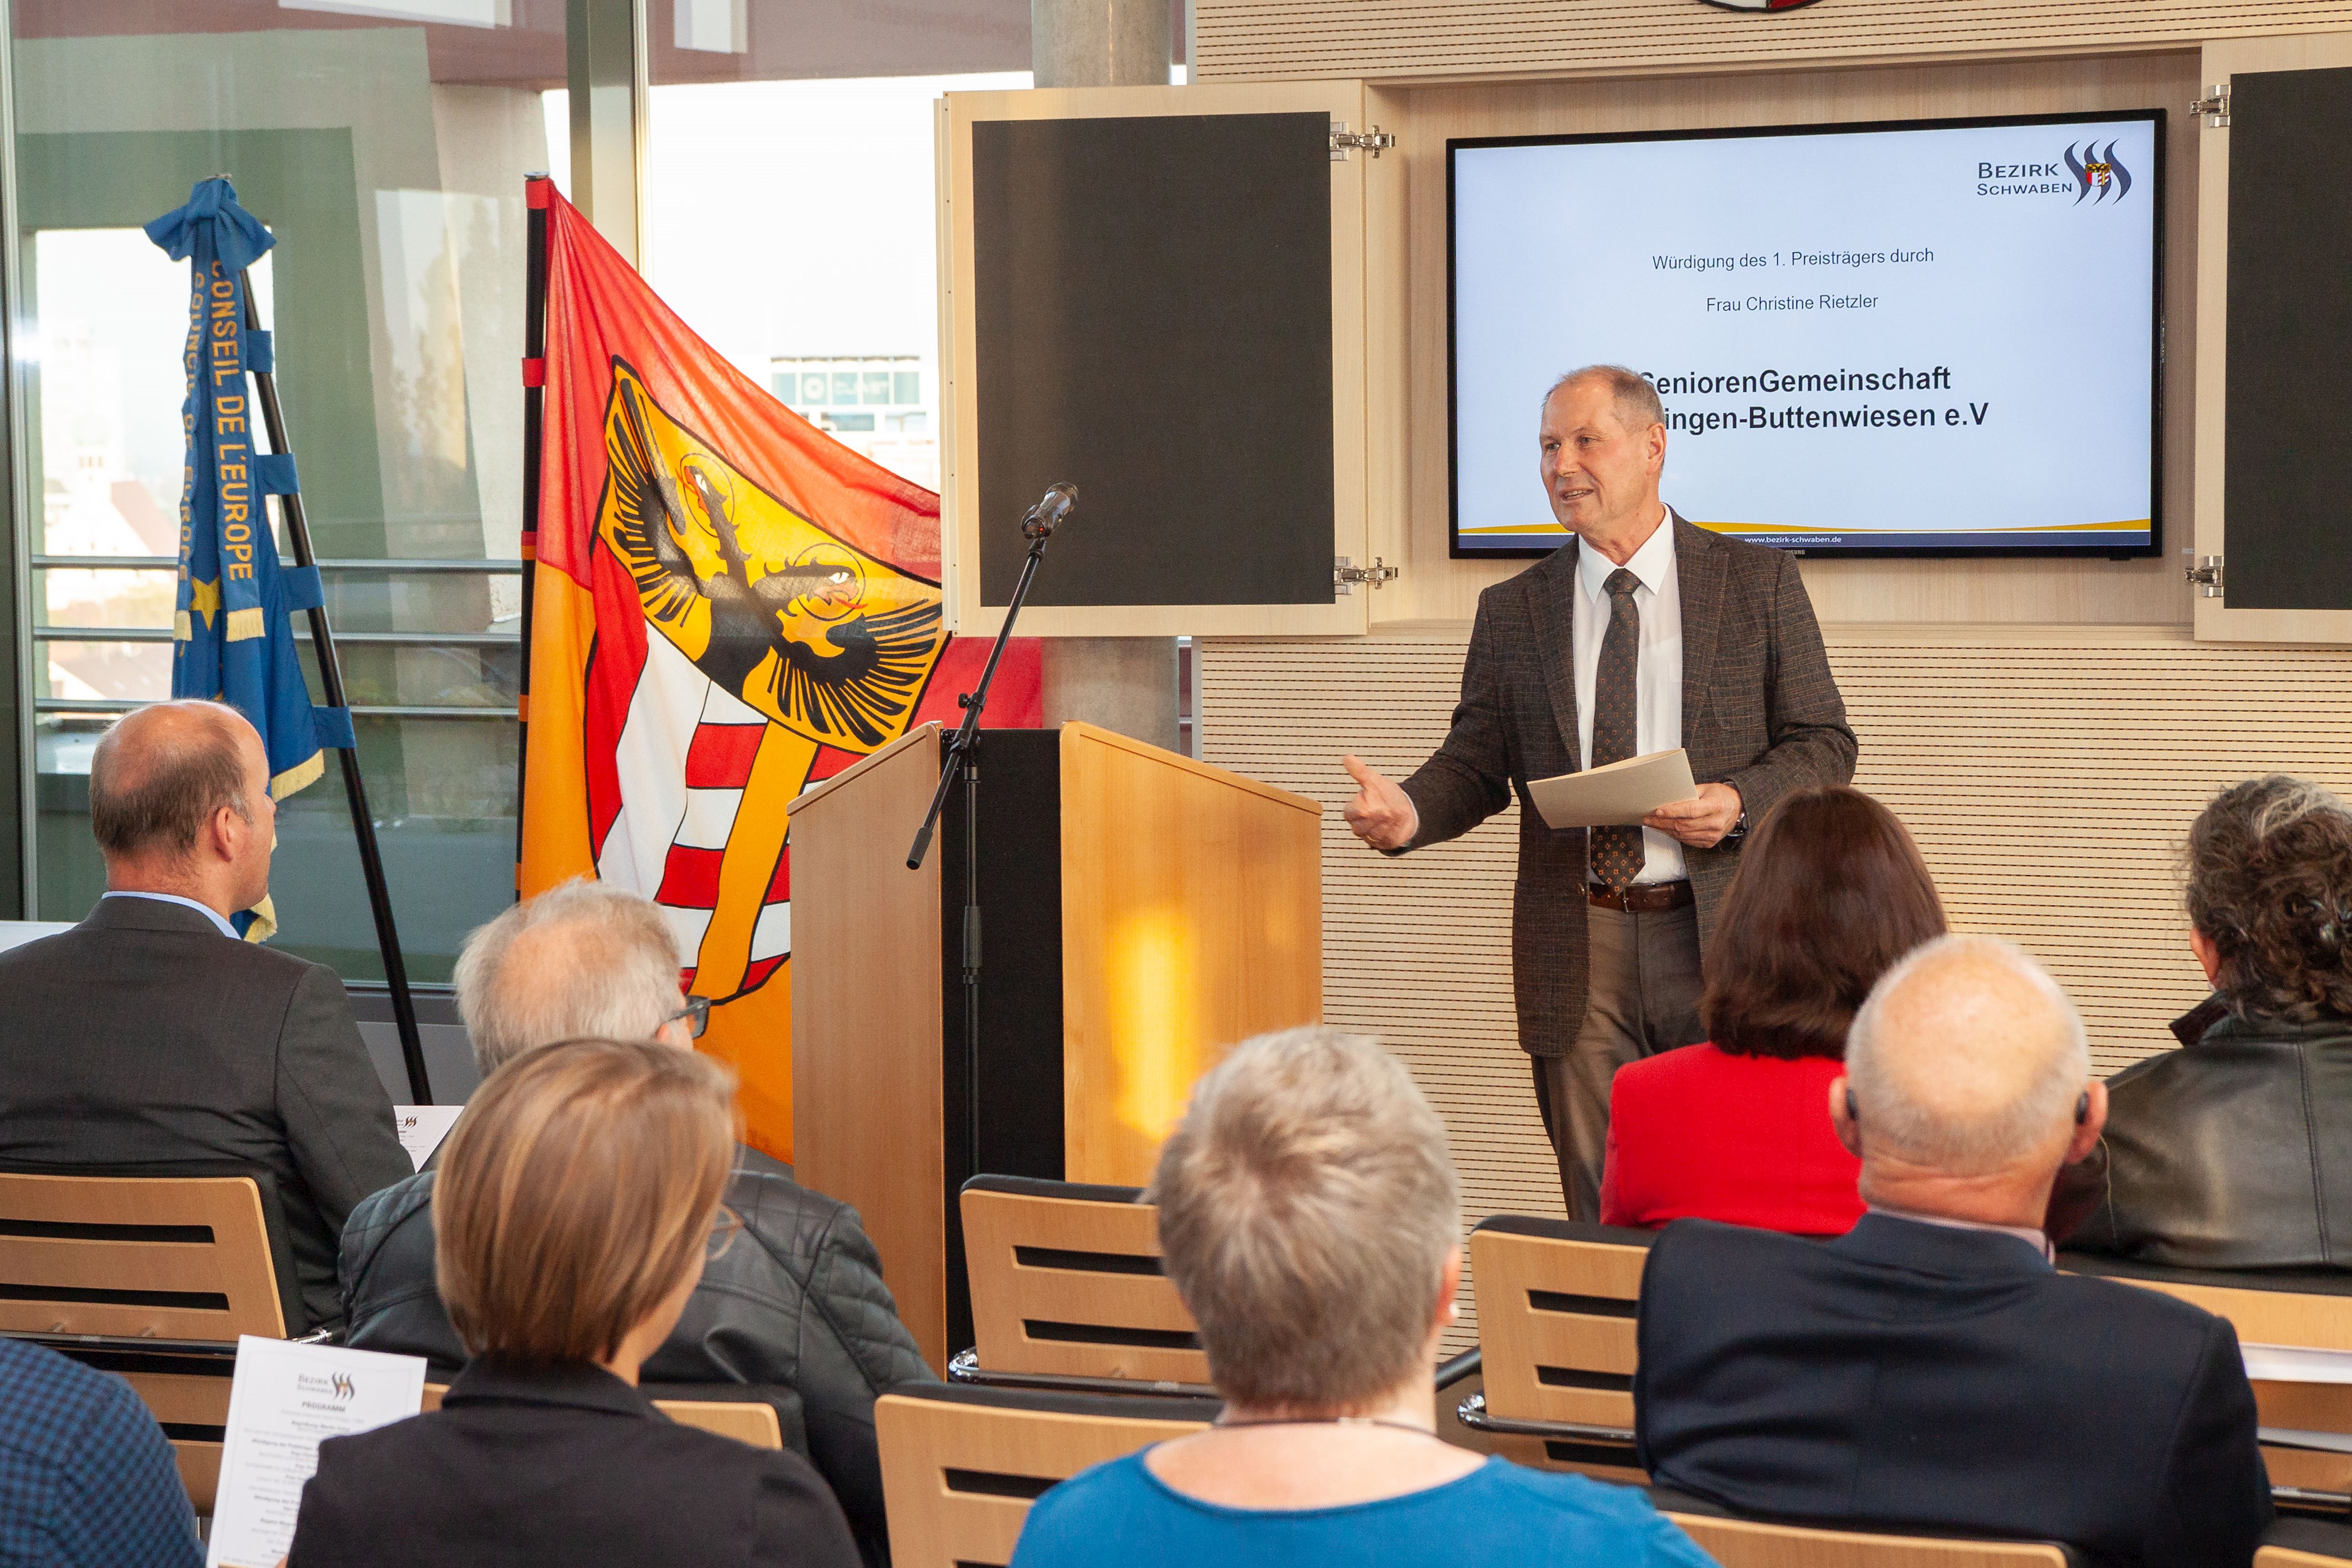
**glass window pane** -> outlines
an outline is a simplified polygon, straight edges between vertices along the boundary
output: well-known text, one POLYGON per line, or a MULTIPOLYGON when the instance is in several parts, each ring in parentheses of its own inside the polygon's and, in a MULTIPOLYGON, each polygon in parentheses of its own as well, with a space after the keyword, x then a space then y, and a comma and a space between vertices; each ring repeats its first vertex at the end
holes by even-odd
MULTIPOLYGON (((647 0, 651 80, 657 86, 672 83, 729 83, 788 78, 934 76, 945 72, 1026 72, 1032 61, 1029 0, 926 0, 891 5, 807 4, 805 0, 647 0)), ((1181 5, 1172 34, 1181 40, 1181 5)), ((845 123, 842 131, 855 136, 856 127, 845 123)))
POLYGON ((49 699, 147 702, 170 695, 171 648, 165 642, 37 641, 34 646, 36 671, 33 685, 37 699, 49 699))
POLYGON ((174 601, 174 574, 168 570, 138 570, 58 568, 36 570, 37 625, 52 626, 171 628, 174 601))
MULTIPOLYGON (((188 313, 188 267, 172 261, 135 226, 40 229, 32 232, 27 282, 37 329, 26 356, 42 498, 36 552, 63 555, 173 556, 177 552, 177 512, 183 486, 184 444, 179 413, 185 388, 183 352, 188 313)), ((256 302, 266 317, 274 272, 267 256, 251 271, 256 302)))
MULTIPOLYGON (((792 8, 750 0, 748 56, 656 48, 647 157, 647 276, 667 303, 725 356, 755 377, 781 360, 801 365, 800 407, 850 447, 929 489, 940 486, 933 103, 945 91, 1027 88, 1027 7, 981 0, 948 0, 926 12, 935 36, 928 44, 908 37, 905 14, 885 7, 792 8), (952 18, 971 28, 971 45, 939 48, 952 18), (709 243, 709 216, 727 213, 732 244, 709 243), (920 410, 921 421, 866 412, 877 406, 920 410)), ((654 37, 674 38, 670 0, 653 0, 654 37)))
MULTIPOLYGON (((146 240, 139 226, 185 201, 194 182, 224 170, 279 243, 254 273, 257 305, 276 337, 278 380, 352 703, 402 712, 358 718, 360 754, 413 975, 444 978, 457 939, 511 899, 520 576, 514 571, 415 570, 386 562, 514 562, 520 554, 521 407, 514 371, 523 346, 524 173, 560 164, 565 59, 562 0, 20 0, 12 9, 26 352, 16 369, 26 414, 26 467, 41 506, 35 547, 43 557, 176 555, 187 272, 146 240), (453 869, 454 845, 482 857, 479 868, 453 869)), ((77 919, 100 888, 75 765, 113 710, 73 706, 152 700, 169 693, 170 643, 42 640, 24 681, 37 706, 38 915, 77 919)), ((341 788, 330 777, 284 803, 286 840, 276 861, 282 945, 365 975, 380 972, 341 788)), ((38 569, 33 587, 39 624, 60 628, 169 628, 173 575, 54 564, 38 569)))
POLYGON ((519 636, 521 578, 517 569, 498 572, 422 570, 338 566, 326 572, 327 605, 340 642, 348 633, 402 632, 519 636))

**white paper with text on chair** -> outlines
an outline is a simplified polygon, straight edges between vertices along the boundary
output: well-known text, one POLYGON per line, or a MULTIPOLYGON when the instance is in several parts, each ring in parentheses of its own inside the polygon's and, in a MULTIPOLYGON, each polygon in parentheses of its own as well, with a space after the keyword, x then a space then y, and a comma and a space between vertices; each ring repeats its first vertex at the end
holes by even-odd
POLYGON ((450 1131, 464 1107, 460 1105, 395 1105, 394 1110, 395 1129, 400 1141, 415 1169, 421 1170, 450 1131))
POLYGON ((1561 776, 1529 781, 1528 793, 1547 824, 1555 829, 1638 825, 1648 812, 1660 806, 1696 799, 1697 792, 1685 750, 1676 747, 1561 776))
POLYGON ((425 1359, 247 1336, 238 1342, 206 1568, 275 1568, 290 1548, 304 1485, 315 1470, 320 1440, 363 1431, 419 1413, 427 1365, 425 1359))

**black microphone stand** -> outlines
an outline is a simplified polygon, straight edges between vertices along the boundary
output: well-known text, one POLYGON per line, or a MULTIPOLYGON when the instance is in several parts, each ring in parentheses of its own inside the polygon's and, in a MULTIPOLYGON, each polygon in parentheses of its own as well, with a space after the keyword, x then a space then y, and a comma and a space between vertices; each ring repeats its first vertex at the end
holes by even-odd
POLYGON ((966 715, 944 758, 942 770, 927 814, 913 841, 906 862, 909 871, 921 868, 956 775, 961 769, 965 800, 965 896, 962 951, 964 998, 968 1176, 980 1174, 979 1035, 981 1012, 981 912, 977 894, 979 870, 979 728, 992 680, 1056 522, 1040 518, 1043 503, 1024 523, 1024 532, 1030 541, 1024 563, 1003 622, 973 692, 958 696, 966 715))

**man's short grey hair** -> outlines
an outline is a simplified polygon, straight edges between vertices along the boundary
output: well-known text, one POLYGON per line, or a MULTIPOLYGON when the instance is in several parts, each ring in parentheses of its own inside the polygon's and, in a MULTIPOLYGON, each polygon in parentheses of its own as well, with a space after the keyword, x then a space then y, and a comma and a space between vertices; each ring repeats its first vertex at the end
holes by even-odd
POLYGON ((458 1007, 484 1077, 509 1060, 539 1046, 573 1039, 651 1040, 683 1004, 677 942, 667 920, 651 901, 602 882, 573 879, 509 909, 469 935, 457 960, 454 977, 458 1007), (518 959, 514 949, 528 934, 525 954, 518 959))
POLYGON ((1844 1061, 1854 1103, 1873 1140, 1913 1166, 1952 1174, 1980 1174, 2028 1155, 2058 1120, 2068 1115, 2092 1073, 2086 1030, 2070 998, 2037 960, 2013 943, 1986 935, 1951 934, 1921 944, 1887 970, 1874 986, 1851 1026, 1844 1061), (1885 1018, 1890 999, 1919 968, 1959 955, 1991 960, 2024 980, 2045 998, 2063 1023, 2062 1038, 2004 1103, 1965 1119, 1916 1102, 1904 1087, 1921 1074, 1895 1068, 1891 1058, 1917 1047, 1887 1036, 1885 1018))
POLYGON ((1639 373, 1621 365, 1599 364, 1574 369, 1559 377, 1546 392, 1539 408, 1547 408, 1552 397, 1564 388, 1591 379, 1601 382, 1610 389, 1618 417, 1629 431, 1638 431, 1666 422, 1662 403, 1654 385, 1639 373))
POLYGON ((1459 1190, 1443 1125, 1400 1061, 1371 1038, 1311 1025, 1247 1040, 1198 1082, 1184 1118, 1164 1145, 1146 1201, 1157 1203, 1166 1270, 1196 1319, 1214 1384, 1227 1399, 1253 1406, 1329 1413, 1354 1411, 1429 1369, 1423 1362, 1448 1255, 1460 1238, 1459 1190))

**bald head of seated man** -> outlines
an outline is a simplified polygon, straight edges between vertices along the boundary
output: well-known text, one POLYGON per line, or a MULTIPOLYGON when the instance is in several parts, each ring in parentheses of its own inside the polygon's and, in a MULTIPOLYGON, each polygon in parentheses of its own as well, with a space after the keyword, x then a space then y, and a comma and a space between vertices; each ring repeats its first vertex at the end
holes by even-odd
POLYGON ((1884 976, 1857 1016, 1824 1114, 1860 1160, 1864 1216, 1846 1236, 1822 1243, 1692 1219, 1660 1232, 1644 1272, 1634 1388, 1640 1455, 1655 1481, 1747 1513, 1882 1530, 1906 1529, 2062 1542, 2100 1564, 2246 1564, 2272 1513, 2268 1479, 2257 1448, 2255 1406, 2231 1325, 2179 1300, 2129 1284, 2059 1273, 2039 1225, 2057 1171, 2095 1144, 2106 1105, 2076 1009, 2042 967, 2016 946, 1990 936, 1949 936, 1922 946, 1884 976))
POLYGON ((107 892, 74 929, 0 955, 0 1166, 158 1174, 252 1174, 281 1223, 280 1304, 287 1332, 297 1335, 341 1321, 334 1254, 343 1223, 361 1198, 412 1173, 394 1130, 392 1104, 357 1031, 341 981, 332 969, 240 937, 233 918, 267 898, 276 824, 268 759, 255 729, 234 707, 180 699, 140 709, 117 721, 95 747, 89 781, 90 822, 106 866, 107 892))
POLYGON ((2106 1112, 2106 1087, 2091 1075, 2084 1028, 2070 999, 2039 965, 2018 949, 1994 938, 1961 936, 1925 945, 1886 977, 1858 1013, 1846 1050, 1847 1076, 1832 1083, 1827 1112, 1842 1143, 1864 1162, 1858 1189, 1872 1210, 1919 1218, 2003 1227, 2046 1250, 2037 1229, 2059 1168, 2081 1159, 2096 1143, 2106 1112))
MULTIPOLYGON (((883 1558, 887 1533, 872 1406, 893 1384, 932 1379, 883 1281, 879 1259, 854 1208, 798 1185, 780 1161, 740 1147, 702 1275, 677 1324, 641 1372, 647 1384, 749 1385, 776 1406, 787 1444, 805 1453, 832 1487, 868 1560, 883 1558)), ((469 936, 455 970, 459 1008, 486 1079, 538 1048, 576 1039, 656 1040, 688 1051, 702 1030, 705 1003, 681 994, 679 953, 667 915, 649 901, 610 884, 575 880, 517 905, 469 936)), ((341 1260, 352 1346, 428 1357, 439 1374, 454 1372, 467 1358, 437 1291, 431 1197, 436 1175, 430 1167, 362 1204, 345 1230, 341 1260)))

